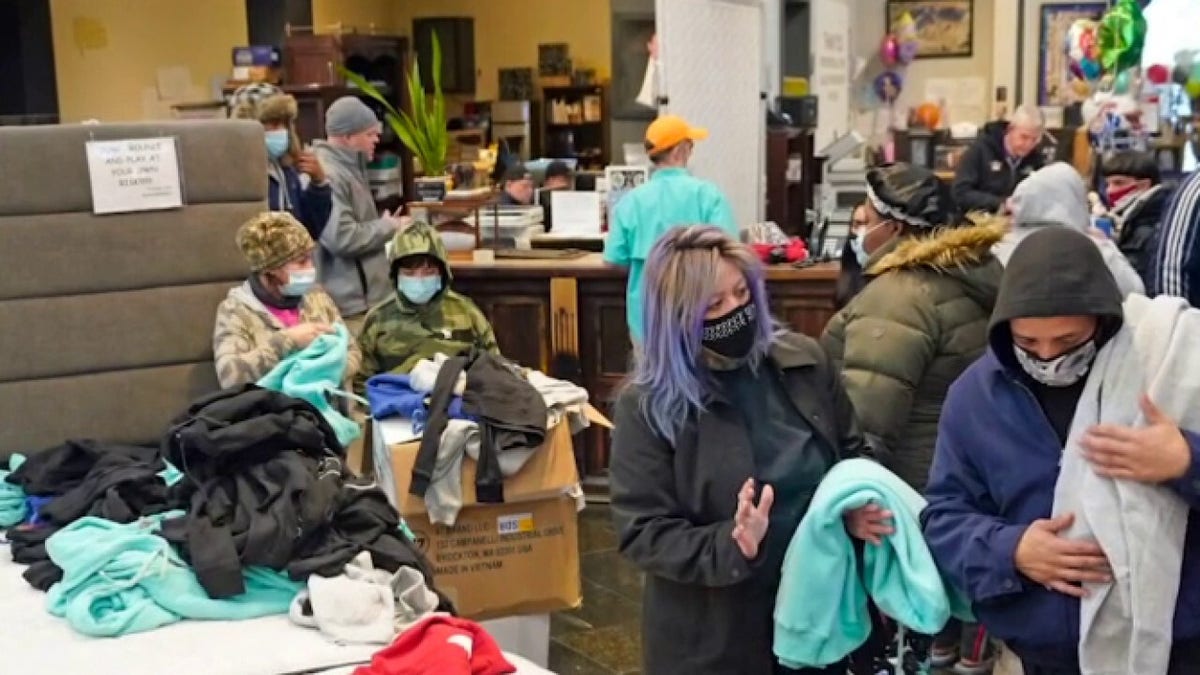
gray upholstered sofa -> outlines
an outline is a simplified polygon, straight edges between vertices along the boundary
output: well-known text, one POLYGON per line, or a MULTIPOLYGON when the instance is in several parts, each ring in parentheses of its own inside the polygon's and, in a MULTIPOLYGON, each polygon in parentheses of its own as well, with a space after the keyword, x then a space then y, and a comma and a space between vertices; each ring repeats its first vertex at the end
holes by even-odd
POLYGON ((198 121, 115 125, 0 128, 0 459, 15 451, 28 453, 76 437, 121 442, 152 442, 161 436, 169 420, 194 398, 217 387, 212 361, 211 339, 215 309, 230 287, 246 276, 246 268, 234 242, 236 229, 247 218, 265 207, 265 160, 261 126, 253 122, 198 121), (177 210, 94 216, 85 153, 86 141, 176 135, 186 206, 177 210))

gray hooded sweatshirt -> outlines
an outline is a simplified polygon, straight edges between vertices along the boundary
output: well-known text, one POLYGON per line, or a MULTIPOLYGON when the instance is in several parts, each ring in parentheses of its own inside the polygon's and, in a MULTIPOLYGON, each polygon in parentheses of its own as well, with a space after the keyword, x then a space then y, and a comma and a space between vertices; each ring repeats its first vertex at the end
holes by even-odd
MULTIPOLYGON (((1086 187, 1076 170, 1070 165, 1063 162, 1056 162, 1035 172, 1017 186, 1012 196, 1013 206, 1011 231, 993 249, 993 253, 1005 266, 1015 248, 1025 237, 1041 228, 1058 224, 1091 235, 1091 216, 1086 187)), ((1093 238, 1107 266, 1114 277, 1123 297, 1132 293, 1145 294, 1144 284, 1135 269, 1112 240, 1093 238)))
POLYGON ((385 247, 396 232, 391 222, 380 217, 375 205, 366 171, 366 157, 357 151, 332 145, 324 141, 315 141, 314 149, 326 173, 332 189, 332 207, 328 222, 319 239, 317 262, 319 281, 334 301, 343 317, 354 317, 362 314, 375 305, 393 296, 385 247))

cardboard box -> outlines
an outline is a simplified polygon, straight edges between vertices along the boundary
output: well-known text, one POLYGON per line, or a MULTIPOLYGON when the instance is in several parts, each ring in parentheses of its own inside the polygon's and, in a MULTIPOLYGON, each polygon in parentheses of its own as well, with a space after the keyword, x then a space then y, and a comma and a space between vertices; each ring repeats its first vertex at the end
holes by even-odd
POLYGON ((423 499, 407 493, 421 441, 385 445, 378 427, 374 434, 376 469, 381 485, 418 539, 418 544, 434 566, 436 585, 452 599, 461 615, 476 620, 522 614, 542 613, 578 607, 581 601, 576 500, 564 493, 579 482, 570 432, 565 423, 549 430, 545 444, 533 454, 519 472, 504 480, 504 504, 479 504, 474 489, 476 462, 464 456, 462 467, 463 506, 454 526, 434 525, 429 521, 423 499))
POLYGON ((576 506, 575 498, 560 494, 539 500, 467 507, 461 511, 454 527, 432 525, 425 514, 404 517, 421 548, 434 567, 436 586, 449 596, 462 616, 476 620, 524 614, 537 614, 579 607, 582 601, 576 506))

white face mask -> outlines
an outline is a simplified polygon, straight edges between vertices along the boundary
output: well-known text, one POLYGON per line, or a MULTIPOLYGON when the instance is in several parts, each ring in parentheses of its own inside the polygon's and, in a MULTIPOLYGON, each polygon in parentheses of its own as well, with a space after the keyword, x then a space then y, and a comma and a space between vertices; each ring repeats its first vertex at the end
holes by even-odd
POLYGON ((1050 387, 1066 387, 1077 383, 1088 373, 1097 353, 1094 339, 1090 339, 1071 350, 1053 359, 1044 360, 1013 344, 1014 353, 1023 370, 1035 381, 1050 387))

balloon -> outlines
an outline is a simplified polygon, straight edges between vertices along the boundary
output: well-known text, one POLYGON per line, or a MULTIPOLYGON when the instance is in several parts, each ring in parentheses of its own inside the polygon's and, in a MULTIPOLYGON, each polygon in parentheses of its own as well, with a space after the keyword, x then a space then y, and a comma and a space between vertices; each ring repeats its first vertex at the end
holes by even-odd
POLYGON ((1186 82, 1185 89, 1190 98, 1194 99, 1200 97, 1200 79, 1191 79, 1186 82))
POLYGON ((1100 63, 1094 60, 1088 59, 1084 59, 1079 64, 1082 73, 1083 79, 1090 81, 1096 81, 1103 73, 1100 63))
POLYGON ((917 30, 915 21, 910 12, 906 11, 902 14, 892 27, 892 32, 902 44, 906 42, 915 42, 917 39, 917 30))
POLYGON ((1158 85, 1164 84, 1170 79, 1171 73, 1167 66, 1160 64, 1156 64, 1149 67, 1146 72, 1147 79, 1152 83, 1158 85))
POLYGON ((1072 92, 1078 99, 1086 99, 1091 93, 1091 85, 1086 81, 1082 79, 1073 79, 1070 84, 1072 92))
POLYGON ((941 110, 938 104, 927 102, 919 105, 914 112, 914 116, 917 123, 928 129, 936 129, 940 121, 941 110))
POLYGON ((1113 81, 1113 90, 1115 93, 1122 94, 1127 93, 1130 89, 1133 83, 1133 76, 1130 70, 1120 72, 1116 75, 1113 81))
POLYGON ((1200 79, 1200 62, 1192 66, 1189 79, 1200 79))
POLYGON ((892 34, 888 34, 883 39, 880 49, 880 58, 885 66, 893 66, 898 62, 900 53, 900 44, 897 38, 892 34))
POLYGON ((908 65, 916 58, 920 46, 917 40, 901 41, 898 57, 898 60, 901 64, 908 65))
POLYGON ((892 103, 898 98, 903 86, 903 78, 899 73, 892 71, 886 71, 875 78, 873 85, 874 92, 884 103, 892 103))
POLYGON ((1172 70, 1171 80, 1175 83, 1182 85, 1186 84, 1189 79, 1189 70, 1187 67, 1180 65, 1176 65, 1172 70))
POLYGON ((1112 72, 1124 70, 1140 64, 1147 28, 1147 24, 1137 0, 1117 0, 1116 4, 1109 9, 1102 17, 1096 34, 1098 39, 1101 64, 1106 71, 1112 72))

